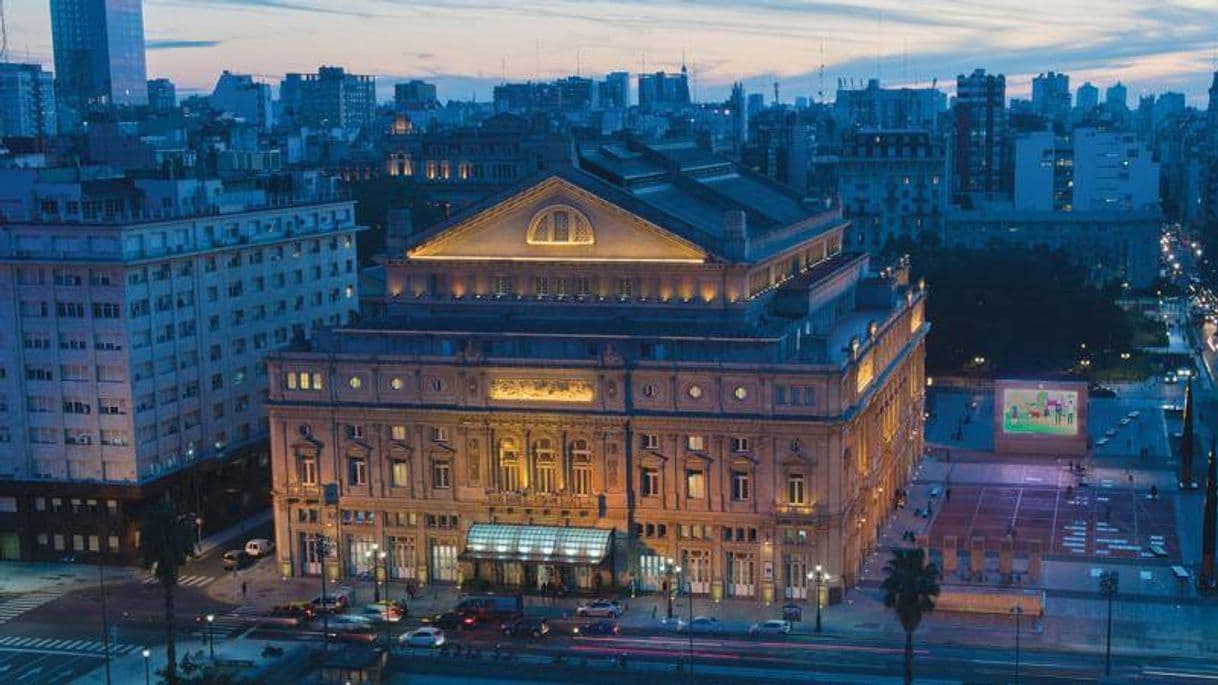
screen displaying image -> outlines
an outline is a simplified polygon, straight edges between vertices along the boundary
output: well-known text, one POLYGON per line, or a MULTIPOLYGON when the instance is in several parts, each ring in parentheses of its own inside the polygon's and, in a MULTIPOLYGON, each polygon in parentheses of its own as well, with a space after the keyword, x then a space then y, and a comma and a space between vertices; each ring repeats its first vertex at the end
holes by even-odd
POLYGON ((1074 391, 1043 389, 1004 389, 1002 398, 1003 414, 1003 432, 1010 434, 1033 434, 1068 436, 1078 435, 1078 392, 1074 391))

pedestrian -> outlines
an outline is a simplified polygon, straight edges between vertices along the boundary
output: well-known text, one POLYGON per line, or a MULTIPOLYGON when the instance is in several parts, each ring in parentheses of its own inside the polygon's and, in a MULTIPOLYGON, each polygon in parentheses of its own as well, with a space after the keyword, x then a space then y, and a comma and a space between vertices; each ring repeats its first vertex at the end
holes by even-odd
POLYGON ((651 619, 655 621, 657 614, 657 606, 653 604, 651 612, 651 619))
POLYGON ((241 587, 241 591, 243 602, 247 597, 247 581, 242 581, 241 587))
POLYGON ((947 487, 945 491, 945 501, 950 501, 952 491, 950 487, 947 487))

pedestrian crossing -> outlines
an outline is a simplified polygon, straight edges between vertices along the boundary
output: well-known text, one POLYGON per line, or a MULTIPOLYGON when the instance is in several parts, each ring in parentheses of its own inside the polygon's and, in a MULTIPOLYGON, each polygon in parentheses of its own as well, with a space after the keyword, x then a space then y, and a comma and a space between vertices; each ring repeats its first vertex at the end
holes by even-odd
POLYGON ((49 592, 41 591, 23 594, 4 601, 0 603, 0 624, 6 623, 20 615, 58 598, 63 592, 49 592))
MULTIPOLYGON (((179 577, 177 585, 180 587, 203 587, 213 582, 216 578, 209 576, 188 575, 179 577)), ((159 580, 154 576, 147 576, 141 581, 143 585, 155 585, 159 584, 159 580)))
MULTIPOLYGON (((99 640, 79 640, 14 636, 1 636, 0 641, 0 650, 29 651, 47 653, 58 653, 87 654, 101 656, 105 655, 105 644, 99 640)), ((142 646, 126 643, 110 644, 110 651, 112 655, 122 656, 139 650, 142 646)))

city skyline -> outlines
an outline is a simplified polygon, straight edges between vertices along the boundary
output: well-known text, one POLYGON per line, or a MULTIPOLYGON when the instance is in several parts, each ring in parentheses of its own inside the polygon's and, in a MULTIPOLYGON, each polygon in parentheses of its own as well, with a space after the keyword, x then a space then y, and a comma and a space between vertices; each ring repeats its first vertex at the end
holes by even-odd
MULTIPOLYGON (((378 99, 389 100, 393 81, 420 77, 438 83, 441 99, 489 99, 492 86, 502 80, 548 79, 575 73, 600 75, 615 70, 678 70, 684 58, 690 65, 698 100, 726 99, 732 83, 742 79, 750 91, 770 92, 777 79, 785 102, 801 95, 813 98, 822 87, 818 71, 823 47, 825 100, 831 100, 840 78, 862 82, 878 76, 886 85, 938 83, 950 93, 956 76, 978 67, 1007 75, 1009 97, 1028 97, 1032 75, 1052 69, 1070 74, 1072 89, 1088 80, 1102 87, 1119 80, 1130 86, 1132 106, 1137 95, 1172 90, 1185 93, 1189 104, 1202 107, 1214 62, 1215 42, 1207 28, 1218 24, 1218 8, 1197 1, 1097 3, 1087 0, 1068 3, 1030 2, 1017 11, 995 2, 934 0, 913 13, 889 1, 817 4, 758 0, 746 3, 678 0, 620 5, 533 1, 508 7, 465 0, 440 0, 412 9, 384 0, 359 0, 335 9, 310 0, 149 0, 144 7, 150 77, 166 76, 178 83, 184 93, 209 92, 222 69, 236 69, 275 84, 284 73, 333 64, 378 77, 378 99), (271 39, 240 27, 273 20, 281 31, 271 39), (996 50, 984 47, 998 36, 996 50), (359 42, 342 38, 358 33, 359 42)), ((9 60, 52 64, 49 5, 31 1, 8 6, 9 60)))

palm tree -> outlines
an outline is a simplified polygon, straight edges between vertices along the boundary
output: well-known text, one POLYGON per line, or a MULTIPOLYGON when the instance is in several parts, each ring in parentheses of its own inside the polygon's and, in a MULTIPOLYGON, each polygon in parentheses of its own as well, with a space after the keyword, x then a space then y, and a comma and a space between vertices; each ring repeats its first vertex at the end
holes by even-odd
POLYGON ((142 522, 140 534, 140 550, 142 565, 152 571, 164 591, 164 600, 167 664, 165 670, 166 685, 179 685, 176 665, 174 592, 177 586, 180 569, 194 549, 195 538, 191 519, 175 511, 171 503, 166 500, 159 503, 145 513, 142 522))
POLYGON ((906 634, 904 669, 905 673, 904 683, 908 685, 912 684, 913 641, 912 635, 925 614, 934 609, 934 601, 940 591, 939 583, 940 573, 935 563, 927 563, 922 548, 906 549, 894 549, 892 558, 883 566, 886 577, 881 585, 884 595, 884 606, 895 611, 906 634))

